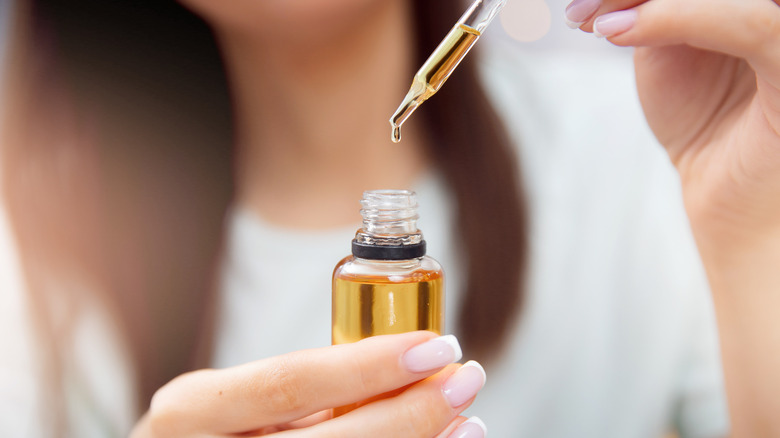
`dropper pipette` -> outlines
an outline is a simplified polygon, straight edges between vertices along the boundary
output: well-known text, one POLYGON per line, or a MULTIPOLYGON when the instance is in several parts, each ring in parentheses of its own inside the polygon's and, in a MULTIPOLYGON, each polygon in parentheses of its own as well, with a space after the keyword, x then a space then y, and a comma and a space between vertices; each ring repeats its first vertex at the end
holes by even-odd
POLYGON ((479 37, 505 4, 507 0, 475 0, 469 7, 415 75, 410 89, 403 101, 391 118, 390 123, 392 127, 392 141, 397 144, 401 138, 401 126, 417 108, 422 103, 436 93, 476 42, 479 37))

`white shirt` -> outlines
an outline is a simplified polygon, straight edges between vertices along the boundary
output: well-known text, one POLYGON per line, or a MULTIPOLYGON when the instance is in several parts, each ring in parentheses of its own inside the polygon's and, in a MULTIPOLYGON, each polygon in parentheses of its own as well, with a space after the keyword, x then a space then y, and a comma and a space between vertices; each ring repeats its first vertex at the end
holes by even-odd
MULTIPOLYGON (((488 369, 488 382, 469 412, 484 419, 493 437, 658 437, 676 426, 685 437, 714 437, 727 435, 728 423, 714 316, 705 278, 683 209, 678 179, 666 155, 648 129, 638 103, 629 59, 521 55, 500 49, 483 59, 483 71, 489 91, 516 141, 531 213, 531 255, 525 311, 517 323, 504 357, 488 369)), ((239 208, 232 213, 214 366, 228 366, 290 351, 328 345, 330 334, 330 275, 335 264, 349 253, 349 243, 359 225, 356 200, 355 226, 323 232, 303 232, 275 226, 239 208)), ((432 174, 417 184, 421 218, 419 224, 429 245, 429 254, 441 262, 447 274, 448 327, 453 330, 462 277, 453 242, 452 206, 446 187, 432 174)))

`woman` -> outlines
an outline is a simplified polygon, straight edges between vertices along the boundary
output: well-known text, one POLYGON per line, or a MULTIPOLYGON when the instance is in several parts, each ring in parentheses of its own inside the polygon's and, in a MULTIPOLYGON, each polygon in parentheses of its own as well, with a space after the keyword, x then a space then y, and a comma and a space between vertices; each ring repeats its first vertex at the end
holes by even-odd
MULTIPOLYGON (((235 103, 237 161, 235 205, 268 222, 298 229, 350 225, 353 200, 366 187, 417 186, 430 168, 438 167, 456 202, 468 252, 459 334, 462 340, 480 334, 465 345, 467 356, 476 351, 481 360, 509 344, 519 278, 501 272, 516 272, 522 258, 522 215, 502 134, 486 111, 459 110, 484 97, 479 93, 459 98, 469 87, 450 80, 450 103, 443 91, 427 105, 455 106, 464 117, 461 124, 433 109, 426 124, 410 125, 400 148, 387 143, 386 110, 394 107, 415 66, 412 37, 403 32, 411 14, 411 3, 356 0, 333 2, 229 2, 187 1, 214 29, 227 65, 235 103), (498 145, 482 155, 463 145, 483 137, 467 130, 473 125, 498 145), (497 315, 508 335, 491 337, 490 318, 497 315), (506 206, 499 214, 470 215, 471 208, 506 206), (509 258, 504 270, 492 271, 490 261, 509 258), (493 293, 476 295, 475 284, 493 293), (502 251, 490 258, 484 248, 502 251), (480 228, 503 233, 480 233, 480 228)), ((770 148, 778 143, 773 101, 778 65, 769 50, 779 9, 771 2, 688 2, 682 11, 664 0, 646 2, 578 2, 568 18, 588 31, 597 15, 596 31, 620 45, 662 46, 637 53, 638 83, 648 119, 682 172, 686 204, 717 303, 734 435, 755 436, 771 430, 773 363, 760 352, 772 349, 770 313, 778 280, 772 276, 778 213, 770 202, 778 188, 770 148), (678 44, 725 52, 717 55, 678 44), (688 71, 700 73, 688 84, 685 78, 688 71)), ((166 138, 171 124, 183 124, 182 139, 207 143, 206 134, 223 138, 227 133, 192 125, 149 96, 116 89, 106 73, 123 76, 125 69, 76 71, 75 87, 55 86, 45 95, 50 113, 39 115, 63 137, 103 141, 78 141, 82 158, 98 157, 129 175, 100 175, 101 162, 77 162, 82 208, 46 204, 35 215, 18 186, 5 186, 30 289, 45 290, 46 284, 35 284, 37 268, 80 274, 77 284, 88 290, 126 288, 103 306, 129 318, 143 314, 138 308, 158 309, 159 315, 147 315, 151 324, 128 324, 128 350, 137 356, 139 382, 149 394, 173 374, 187 370, 183 358, 196 349, 192 334, 206 317, 205 279, 194 277, 208 266, 218 239, 182 245, 188 224, 201 221, 199 231, 218 227, 228 189, 197 177, 203 167, 221 168, 206 150, 194 158, 154 150, 139 139, 166 138), (107 149, 95 154, 88 149, 110 138, 151 150, 107 149), (73 215, 49 230, 44 213, 69 210, 73 215), (85 227, 104 240, 54 241, 60 236, 83 236, 85 227), (194 187, 207 198, 197 207, 184 200, 194 187), (97 114, 96 120, 63 120, 63 114, 97 114), (140 121, 144 132, 137 132, 120 117, 128 114, 140 121), (156 279, 164 293, 138 297, 156 279), (99 180, 110 196, 91 193, 99 180), (162 179, 186 165, 189 174, 162 179), (146 248, 152 245, 175 252, 160 254, 146 248), (161 323, 183 313, 189 317, 161 323), (43 249, 64 249, 59 256, 43 249)), ((425 356, 433 351, 455 360, 455 353, 431 335, 416 333, 276 357, 221 371, 200 371, 174 380, 156 393, 152 406, 134 430, 134 436, 184 436, 202 434, 270 433, 291 427, 316 424, 292 433, 316 436, 450 436, 480 436, 479 421, 467 423, 458 415, 473 399, 483 380, 477 367, 448 367, 425 356), (398 396, 368 404, 341 418, 324 421, 321 415, 294 422, 317 411, 406 386, 426 378, 398 396)), ((206 327, 217 343, 210 363, 229 362, 241 341, 231 344, 230 322, 242 319, 229 308, 237 287, 226 284, 215 298, 222 309, 215 327, 206 327)), ((655 417, 668 406, 648 407, 647 424, 638 419, 622 430, 582 429, 585 435, 660 433, 666 419, 655 417)), ((88 37, 122 34, 95 27, 72 29, 63 44, 96 40, 111 48, 114 41, 88 37)), ((157 59, 143 59, 148 65, 175 64, 182 70, 168 72, 187 81, 186 59, 174 64, 162 49, 157 59)), ((564 418, 582 427, 593 422, 576 409, 564 418)), ((200 90, 195 81, 181 87, 182 100, 200 90)), ((50 297, 38 292, 37 309, 45 316, 50 297)), ((238 265, 227 248, 225 275, 238 265)), ((29 150, 7 160, 42 159, 29 150)), ((566 436, 566 429, 548 422, 552 434, 566 436)), ((53 4, 51 11, 66 14, 74 8, 53 4)), ((691 437, 706 433, 689 424, 691 437)), ((38 193, 57 187, 51 180, 38 193)), ((75 289, 67 302, 82 297, 75 289)), ((189 104, 208 101, 202 95, 189 104)), ((502 404, 519 406, 505 397, 502 404)))

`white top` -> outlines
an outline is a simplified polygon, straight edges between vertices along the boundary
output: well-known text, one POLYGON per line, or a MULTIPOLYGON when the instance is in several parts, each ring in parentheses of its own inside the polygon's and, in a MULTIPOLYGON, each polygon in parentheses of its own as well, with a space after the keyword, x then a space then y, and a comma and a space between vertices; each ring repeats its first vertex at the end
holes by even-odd
MULTIPOLYGON (((526 311, 516 327, 504 358, 488 370, 488 383, 468 412, 483 417, 493 437, 659 437, 676 425, 685 437, 725 437, 728 424, 713 311, 705 280, 683 208, 678 179, 665 153, 649 132, 636 99, 630 60, 547 58, 542 55, 508 56, 487 56, 484 72, 493 96, 517 140, 531 205, 531 260, 526 311)), ((359 225, 356 202, 355 226, 328 231, 308 232, 279 228, 239 208, 232 213, 214 366, 229 366, 298 349, 330 344, 330 276, 336 263, 349 253, 351 239, 359 225)), ((448 325, 452 329, 462 280, 455 249, 450 199, 440 180, 431 174, 417 184, 421 217, 419 223, 429 245, 429 255, 441 261, 447 275, 448 325)))
MULTIPOLYGON (((483 417, 493 437, 658 437, 675 423, 688 438, 726 436, 727 419, 713 313, 704 277, 682 207, 677 178, 662 150, 652 139, 634 97, 630 61, 538 55, 523 57, 487 56, 484 70, 491 93, 517 141, 531 212, 531 261, 525 313, 517 325, 504 359, 488 370, 488 383, 469 412, 483 417)), ((231 216, 214 366, 227 366, 298 349, 329 344, 330 274, 335 263, 349 252, 349 243, 359 223, 340 229, 316 233, 276 228, 237 208, 231 216)), ((92 305, 75 331, 73 355, 67 372, 69 415, 74 421, 71 437, 123 436, 133 416, 130 373, 106 316, 92 305)), ((0 213, 0 289, 0 432, 0 437, 36 436, 42 417, 34 357, 12 242, 0 213)), ((453 322, 462 278, 453 244, 451 202, 437 175, 429 175, 417 184, 421 218, 419 224, 429 244, 429 254, 441 262, 447 273, 448 321, 453 322)))

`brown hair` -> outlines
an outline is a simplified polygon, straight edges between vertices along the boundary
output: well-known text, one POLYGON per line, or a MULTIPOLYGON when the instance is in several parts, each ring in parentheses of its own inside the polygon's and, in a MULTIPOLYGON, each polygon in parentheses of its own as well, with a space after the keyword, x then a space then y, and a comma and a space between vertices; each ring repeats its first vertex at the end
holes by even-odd
MULTIPOLYGON (((202 22, 172 2, 152 0, 129 3, 98 0, 38 0, 33 3, 30 42, 35 49, 25 62, 26 94, 20 95, 12 128, 22 136, 4 144, 5 194, 25 271, 41 338, 48 339, 54 365, 59 360, 58 331, 47 303, 62 302, 61 290, 36 280, 76 273, 82 287, 104 291, 104 305, 117 316, 137 372, 141 404, 145 407, 154 391, 173 377, 192 368, 202 342, 197 341, 213 307, 215 267, 221 245, 224 215, 232 197, 232 140, 230 104, 220 55, 209 30, 202 22), (57 126, 84 128, 70 133, 80 140, 76 143, 57 144, 57 126)), ((454 73, 446 87, 418 111, 430 133, 429 150, 437 159, 457 202, 458 236, 468 274, 458 336, 470 355, 484 360, 498 353, 519 310, 526 243, 524 209, 512 145, 482 89, 473 56, 454 73)), ((417 58, 421 63, 461 13, 461 4, 450 0, 430 0, 414 5, 418 40, 417 58)))

